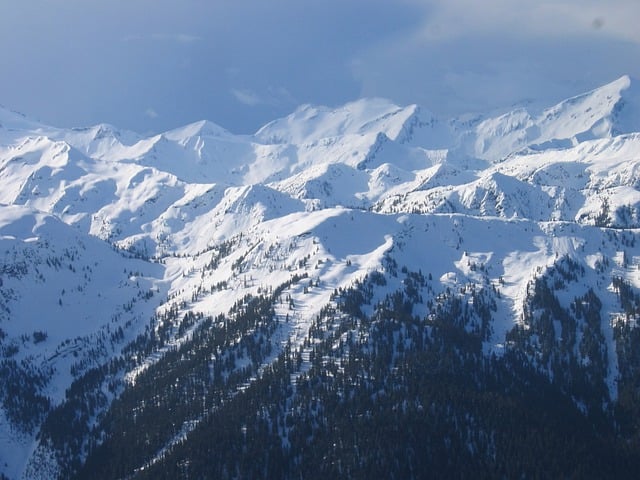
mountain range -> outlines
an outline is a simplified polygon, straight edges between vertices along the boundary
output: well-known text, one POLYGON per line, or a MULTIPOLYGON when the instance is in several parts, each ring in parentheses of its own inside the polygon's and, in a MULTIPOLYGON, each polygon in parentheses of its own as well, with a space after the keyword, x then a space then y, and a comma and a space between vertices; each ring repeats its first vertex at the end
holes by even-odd
POLYGON ((75 129, 53 128, 6 109, 0 109, 0 385, 0 474, 7 478, 327 478, 363 478, 376 472, 390 478, 465 477, 478 470, 485 476, 632 476, 640 462, 640 245, 636 245, 640 222, 640 85, 628 76, 540 111, 518 108, 506 113, 445 118, 416 105, 401 107, 383 99, 363 99, 335 108, 306 105, 248 135, 236 135, 207 120, 146 137, 105 124, 75 129))

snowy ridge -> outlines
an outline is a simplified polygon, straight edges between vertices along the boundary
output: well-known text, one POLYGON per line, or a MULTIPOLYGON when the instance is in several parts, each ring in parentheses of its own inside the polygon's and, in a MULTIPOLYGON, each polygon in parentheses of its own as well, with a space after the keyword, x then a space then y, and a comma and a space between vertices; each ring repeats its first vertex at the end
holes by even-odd
POLYGON ((477 128, 474 152, 477 156, 494 161, 500 161, 513 152, 527 148, 542 150, 571 147, 583 141, 620 135, 626 133, 637 132, 637 126, 640 119, 640 97, 636 80, 632 81, 627 75, 593 91, 566 100, 537 114, 532 114, 523 109, 508 113, 500 117, 483 121, 477 128))
MULTIPOLYGON (((414 306, 414 315, 429 316, 427 304, 453 291, 471 303, 471 292, 484 291, 497 303, 483 351, 501 355, 509 345, 508 333, 528 320, 528 293, 537 279, 554 273, 563 258, 576 263, 585 273, 557 289, 563 307, 593 289, 601 300, 602 333, 607 345, 607 382, 610 398, 616 399, 618 371, 613 325, 625 316, 612 283, 617 277, 640 289, 640 247, 634 240, 640 228, 640 97, 637 81, 624 77, 537 113, 519 109, 494 118, 444 119, 417 105, 400 107, 382 99, 362 99, 336 109, 305 105, 287 117, 269 123, 253 135, 235 135, 206 120, 148 138, 107 125, 68 130, 44 126, 0 108, 0 351, 4 360, 22 362, 26 373, 48 378, 38 387, 33 424, 22 424, 5 402, 0 404, 0 472, 12 478, 27 477, 47 455, 47 446, 37 443, 37 431, 50 409, 65 403, 71 383, 90 368, 105 365, 142 331, 163 332, 169 339, 150 353, 127 353, 132 366, 113 375, 113 391, 105 392, 105 406, 121 392, 123 379, 130 383, 168 352, 187 341, 201 319, 184 328, 180 322, 166 326, 160 319, 200 314, 213 317, 229 312, 239 299, 287 284, 282 294, 290 303, 275 304, 279 347, 262 363, 262 368, 286 347, 304 350, 304 362, 308 362, 307 334, 321 309, 332 302, 335 290, 349 288, 369 275, 382 274, 389 278, 374 291, 370 309, 405 284, 396 271, 424 272, 434 284, 420 293, 424 301, 414 306)), ((585 363, 587 359, 577 348, 571 353, 585 363)), ((178 440, 160 451, 163 456, 178 440)))

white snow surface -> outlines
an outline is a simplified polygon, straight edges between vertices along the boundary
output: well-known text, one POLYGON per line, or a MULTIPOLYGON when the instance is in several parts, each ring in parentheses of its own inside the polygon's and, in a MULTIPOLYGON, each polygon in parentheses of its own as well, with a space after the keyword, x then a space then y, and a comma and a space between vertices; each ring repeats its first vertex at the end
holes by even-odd
MULTIPOLYGON (((187 309, 213 315, 226 312, 240 296, 287 282, 293 273, 306 273, 318 286, 293 285, 289 292, 296 306, 291 313, 293 325, 288 335, 294 346, 301 346, 311 322, 337 287, 348 287, 372 271, 385 271, 383 258, 389 254, 400 266, 430 274, 441 290, 470 284, 500 288, 500 302, 486 351, 501 352, 507 331, 519 321, 527 283, 565 254, 577 259, 589 271, 584 283, 563 295, 570 300, 595 283, 603 304, 603 331, 609 343, 611 392, 615 397, 617 369, 611 324, 620 309, 614 293, 607 289, 613 275, 621 275, 640 289, 640 246, 623 246, 611 239, 611 230, 637 236, 640 220, 640 86, 627 76, 537 113, 521 109, 493 118, 438 118, 420 106, 399 107, 384 99, 362 99, 337 108, 303 105, 288 117, 270 122, 253 135, 235 135, 205 120, 149 138, 108 125, 68 130, 42 125, 14 112, 0 109, 0 327, 6 336, 1 346, 16 345, 15 358, 54 372, 44 392, 56 405, 74 378, 71 366, 99 364, 143 330, 164 297, 184 300, 187 309), (214 270, 206 269, 216 249, 226 240, 234 246, 214 270), (624 251, 631 265, 613 264, 608 272, 596 271, 602 258, 619 259, 624 251), (96 358, 96 346, 120 327, 125 338, 104 347, 96 358), (47 332, 45 341, 35 342, 34 332, 47 332), (227 289, 210 288, 227 281, 227 289)), ((36 446, 35 432, 18 432, 0 408, 0 472, 14 479, 24 476, 36 446)), ((380 298, 399 285, 391 283, 375 294, 380 298)), ((425 306, 416 306, 416 312, 428 313, 425 306)), ((135 382, 136 370, 126 377, 135 382)))

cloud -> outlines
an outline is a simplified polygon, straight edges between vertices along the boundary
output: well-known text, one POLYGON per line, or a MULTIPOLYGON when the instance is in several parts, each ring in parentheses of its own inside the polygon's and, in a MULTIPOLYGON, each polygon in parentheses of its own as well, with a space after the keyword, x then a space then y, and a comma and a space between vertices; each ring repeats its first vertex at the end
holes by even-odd
POLYGON ((269 106, 273 107, 292 106, 297 105, 297 102, 290 92, 286 88, 282 87, 275 88, 268 87, 265 94, 261 95, 254 91, 249 89, 243 89, 233 88, 229 91, 237 101, 247 106, 253 107, 260 106, 269 106))
POLYGON ((241 103, 248 106, 256 106, 264 103, 263 99, 259 97, 256 93, 249 90, 237 89, 233 88, 231 91, 232 95, 241 103))
POLYGON ((159 117, 159 115, 154 108, 148 108, 145 110, 145 114, 148 118, 153 119, 155 119, 159 117))
POLYGON ((426 40, 437 41, 498 31, 508 35, 536 37, 550 35, 564 38, 575 35, 603 35, 617 39, 640 43, 640 31, 637 27, 637 20, 640 16, 640 2, 633 0, 487 0, 480 2, 473 0, 416 0, 416 4, 421 5, 425 10, 425 22, 419 34, 426 40))

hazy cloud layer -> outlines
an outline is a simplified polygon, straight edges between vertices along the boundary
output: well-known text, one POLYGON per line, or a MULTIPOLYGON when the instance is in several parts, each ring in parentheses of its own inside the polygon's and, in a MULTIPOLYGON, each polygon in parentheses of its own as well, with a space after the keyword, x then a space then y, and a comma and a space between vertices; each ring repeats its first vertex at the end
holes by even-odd
POLYGON ((640 3, 635 0, 485 0, 326 0, 322 2, 294 0, 112 0, 106 3, 82 0, 28 0, 0 3, 0 103, 60 126, 86 125, 103 121, 142 132, 160 131, 205 118, 236 132, 249 132, 277 116, 285 115, 302 102, 335 105, 363 96, 385 96, 401 104, 418 102, 436 112, 453 113, 503 107, 535 97, 549 102, 592 88, 626 73, 640 77, 640 31, 635 24, 640 16, 640 3))
POLYGON ((636 0, 487 0, 480 2, 473 0, 415 0, 414 5, 420 5, 429 11, 421 30, 424 37, 439 40, 499 31, 509 36, 526 37, 553 36, 560 39, 572 35, 592 34, 594 30, 600 30, 599 35, 611 38, 640 42, 640 30, 637 26, 637 17, 640 12, 640 6, 636 0))

